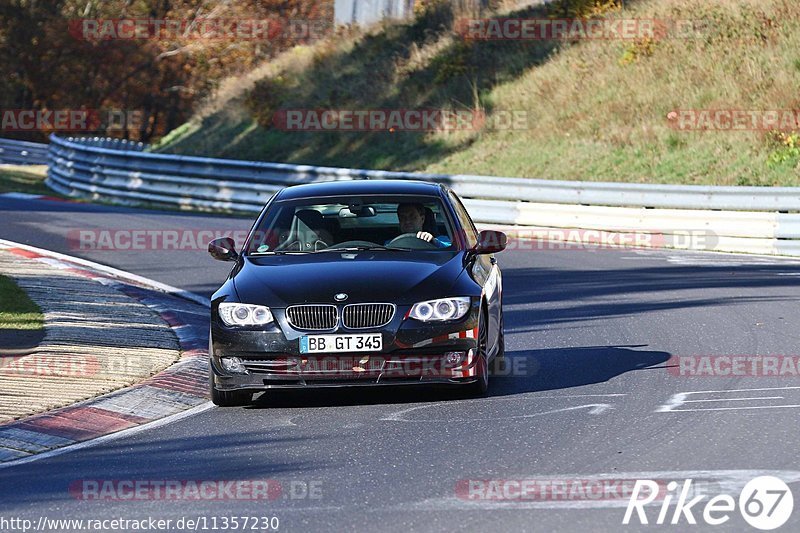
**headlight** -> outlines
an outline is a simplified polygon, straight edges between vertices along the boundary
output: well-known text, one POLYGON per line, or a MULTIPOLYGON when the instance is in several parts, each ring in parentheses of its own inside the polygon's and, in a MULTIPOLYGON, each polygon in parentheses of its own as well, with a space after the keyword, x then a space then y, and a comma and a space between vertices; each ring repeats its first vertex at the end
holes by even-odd
POLYGON ((419 302, 413 305, 408 316, 421 321, 442 321, 459 319, 465 315, 470 307, 470 297, 456 297, 419 302))
POLYGON ((231 326, 264 325, 273 322, 273 317, 271 312, 268 307, 256 305, 235 303, 221 303, 219 306, 219 315, 221 319, 226 325, 231 326))

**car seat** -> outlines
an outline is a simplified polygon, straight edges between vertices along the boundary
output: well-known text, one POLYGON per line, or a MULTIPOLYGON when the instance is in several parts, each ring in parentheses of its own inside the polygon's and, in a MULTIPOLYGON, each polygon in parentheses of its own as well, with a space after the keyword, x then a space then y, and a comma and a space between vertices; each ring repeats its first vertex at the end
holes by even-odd
POLYGON ((423 226, 423 231, 427 232, 435 236, 439 233, 437 226, 434 212, 428 207, 424 207, 425 212, 423 226))
POLYGON ((311 209, 304 209, 296 212, 295 217, 297 222, 296 237, 294 242, 298 243, 298 246, 301 251, 312 251, 328 247, 333 243, 333 239, 326 227, 325 221, 323 215, 319 211, 311 209))

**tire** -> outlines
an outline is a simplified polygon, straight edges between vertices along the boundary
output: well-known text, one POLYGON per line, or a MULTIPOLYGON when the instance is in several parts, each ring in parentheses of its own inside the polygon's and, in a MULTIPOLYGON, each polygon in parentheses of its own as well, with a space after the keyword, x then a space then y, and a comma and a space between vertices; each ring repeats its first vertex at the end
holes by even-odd
POLYGON ((218 406, 227 407, 241 406, 250 404, 252 400, 252 393, 245 391, 220 391, 215 388, 213 380, 213 371, 209 370, 209 383, 212 403, 218 406))
POLYGON ((496 356, 495 355, 496 360, 501 361, 504 359, 505 353, 504 325, 504 318, 501 310, 499 327, 498 340, 498 350, 496 356))
POLYGON ((485 312, 481 310, 478 329, 478 361, 476 365, 478 372, 478 377, 477 381, 467 384, 464 391, 469 397, 479 397, 484 395, 488 392, 489 378, 489 368, 487 352, 488 330, 488 323, 485 312))

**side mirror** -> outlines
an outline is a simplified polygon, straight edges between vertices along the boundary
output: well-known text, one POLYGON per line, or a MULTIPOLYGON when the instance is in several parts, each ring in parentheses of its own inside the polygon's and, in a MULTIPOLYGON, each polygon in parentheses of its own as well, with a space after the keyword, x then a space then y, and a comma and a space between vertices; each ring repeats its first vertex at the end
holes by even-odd
POLYGON ((238 255, 235 249, 235 243, 233 239, 229 237, 225 237, 212 240, 208 245, 208 252, 214 259, 222 261, 232 261, 237 259, 238 255))
POLYGON ((499 231, 489 230, 480 231, 478 238, 478 242, 474 250, 476 254, 488 254, 500 252, 506 248, 507 242, 507 237, 505 233, 499 231))

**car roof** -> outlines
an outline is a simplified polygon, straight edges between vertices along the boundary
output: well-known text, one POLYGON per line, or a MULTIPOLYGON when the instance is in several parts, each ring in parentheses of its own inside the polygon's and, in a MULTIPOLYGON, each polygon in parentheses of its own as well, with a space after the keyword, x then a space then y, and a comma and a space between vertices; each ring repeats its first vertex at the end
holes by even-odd
POLYGON ((282 190, 279 195, 278 200, 285 200, 314 197, 320 197, 344 195, 377 194, 383 194, 387 195, 400 194, 435 196, 439 196, 441 187, 438 183, 398 179, 393 180, 389 179, 374 180, 366 179, 322 182, 291 186, 282 190))

